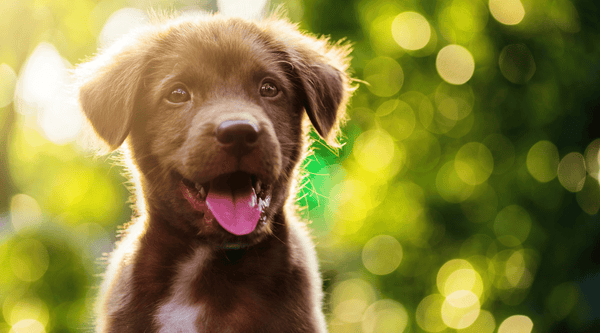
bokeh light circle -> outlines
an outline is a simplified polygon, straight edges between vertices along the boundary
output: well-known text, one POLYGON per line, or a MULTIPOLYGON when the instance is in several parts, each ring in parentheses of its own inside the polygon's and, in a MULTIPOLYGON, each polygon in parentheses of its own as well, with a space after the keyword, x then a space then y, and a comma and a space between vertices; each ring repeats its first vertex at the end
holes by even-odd
POLYGON ((341 235, 348 235, 357 232, 362 226, 369 212, 376 205, 380 203, 376 201, 358 199, 368 197, 370 187, 359 179, 353 178, 349 178, 335 185, 331 188, 330 197, 336 198, 330 211, 333 215, 333 219, 336 221, 334 231, 341 235))
POLYGON ((459 120, 459 107, 455 98, 445 98, 445 99, 441 101, 436 105, 439 112, 446 118, 455 121, 459 120))
POLYGON ((454 166, 454 161, 449 161, 441 167, 436 176, 436 188, 441 197, 446 201, 452 203, 459 203, 465 201, 474 192, 474 185, 468 184, 460 178, 454 166))
POLYGON ((42 222, 42 212, 39 205, 35 199, 25 194, 16 194, 11 200, 10 212, 11 222, 15 231, 20 232, 20 231, 33 230, 38 229, 42 222))
POLYGON ((403 305, 391 299, 384 299, 371 304, 364 313, 362 320, 362 332, 367 333, 401 333, 405 331, 409 323, 409 316, 403 305))
POLYGON ((509 317, 502 322, 499 327, 498 333, 530 333, 533 328, 533 322, 529 317, 521 315, 516 315, 509 317))
POLYGON ((463 329, 458 330, 459 333, 493 333, 496 327, 496 323, 494 318, 492 314, 488 311, 484 310, 480 310, 479 315, 473 324, 463 329))
POLYGON ((414 112, 410 105, 403 101, 397 99, 394 99, 383 102, 377 109, 376 113, 380 118, 382 127, 392 135, 395 140, 403 140, 409 137, 412 133, 416 124, 416 117, 414 112))
POLYGON ((486 6, 482 1, 476 0, 453 0, 447 10, 449 10, 449 15, 455 28, 467 32, 479 32, 483 30, 487 24, 489 15, 486 6))
MULTIPOLYGON (((532 252, 521 249, 514 250, 508 249, 498 252, 493 256, 491 269, 495 275, 493 283, 497 290, 501 291, 499 296, 508 296, 507 293, 512 293, 519 290, 523 290, 529 288, 533 280, 533 275, 530 269, 533 262, 532 252)), ((504 301, 511 302, 510 299, 502 297, 504 301)), ((516 303, 521 302, 517 299, 516 303)))
POLYGON ((11 249, 10 266, 14 274, 20 279, 27 282, 31 282, 36 281, 44 275, 49 266, 49 255, 45 246, 37 240, 33 239, 22 239, 11 249))
POLYGON ((395 145, 392 137, 383 129, 375 129, 364 132, 356 139, 353 151, 360 165, 367 170, 375 173, 380 172, 389 167, 394 157, 395 149, 395 145))
POLYGON ((336 285, 331 296, 331 304, 334 317, 346 323, 357 323, 361 321, 364 312, 367 308, 375 299, 375 293, 372 286, 362 279, 348 279, 350 280, 345 280, 336 285))
POLYGON ((5 299, 2 305, 2 313, 4 314, 6 322, 9 324, 15 325, 19 322, 28 319, 34 319, 43 325, 47 325, 49 320, 50 315, 48 307, 42 300, 36 297, 19 295, 18 297, 16 292, 5 299))
POLYGON ((456 329, 460 329, 468 327, 473 324, 479 315, 480 307, 480 303, 478 297, 473 292, 466 290, 458 290, 447 296, 442 305, 441 312, 444 323, 449 327, 456 329))
POLYGON ((495 19, 499 22, 506 25, 515 25, 521 22, 525 15, 525 10, 520 0, 489 0, 489 8, 490 12, 495 19))
POLYGON ((550 20, 551 18, 553 24, 562 30, 566 32, 573 33, 579 32, 581 28, 581 25, 578 12, 576 7, 572 1, 564 0, 556 0, 551 2, 550 7, 548 10, 548 16, 550 20))
POLYGON ((443 82, 437 86, 434 96, 436 105, 441 114, 448 119, 456 121, 467 118, 472 113, 475 97, 474 92, 470 85, 466 84, 462 85, 454 85, 443 82))
POLYGON ((530 149, 527 155, 526 162, 527 168, 529 172, 534 178, 540 182, 548 182, 555 178, 557 174, 557 170, 559 162, 559 155, 557 147, 551 141, 542 140, 533 145, 530 149))
POLYGON ((478 298, 482 297, 484 289, 483 281, 481 277, 478 272, 473 269, 458 269, 453 272, 449 275, 445 281, 443 291, 441 291, 443 295, 449 295, 457 291, 463 290, 467 290, 475 294, 478 298))
POLYGON ((421 49, 427 45, 430 39, 431 33, 431 29, 427 20, 419 13, 411 11, 407 11, 397 15, 392 23, 392 35, 395 41, 404 49, 413 51, 421 49))
POLYGON ((419 110, 419 117, 421 122, 428 131, 435 134, 448 134, 457 124, 458 109, 454 103, 454 99, 448 98, 449 99, 448 103, 440 103, 436 101, 435 106, 432 103, 431 107, 424 107, 419 110))
POLYGON ((13 325, 9 332, 10 333, 46 333, 45 328, 43 324, 38 321, 34 319, 25 319, 20 321, 13 325))
POLYGON ((581 291, 578 285, 572 282, 565 282, 553 288, 546 301, 546 306, 554 318, 559 321, 567 317, 573 310, 581 296, 581 291))
POLYGON ((447 328, 447 327, 442 318, 442 306, 445 300, 443 296, 439 294, 433 294, 424 298, 417 307, 416 312, 416 321, 419 326, 422 329, 428 332, 440 332, 447 328))
POLYGON ((588 176, 581 190, 577 192, 576 196, 577 202, 582 210, 589 215, 594 215, 600 211, 600 187, 597 180, 589 176, 588 176))
POLYGON ((586 177, 586 169, 583 155, 577 152, 573 152, 566 155, 561 161, 558 166, 558 179, 565 189, 571 192, 579 192, 583 188, 586 177))
POLYGON ((389 15, 382 15, 374 18, 369 27, 369 40, 372 51, 378 55, 385 56, 389 56, 393 58, 397 58, 406 52, 395 42, 392 33, 391 25, 395 17, 392 13, 389 15))
POLYGON ((494 160, 492 154, 486 146, 477 142, 471 142, 462 146, 457 153, 455 158, 454 165, 456 172, 461 179, 468 184, 473 185, 478 185, 486 181, 492 173, 494 165, 494 160))
POLYGON ((474 59, 470 52, 462 46, 453 44, 443 47, 438 53, 436 60, 436 67, 439 74, 446 82, 457 85, 466 83, 473 75, 475 67, 474 59))
POLYGON ((517 84, 523 84, 529 81, 535 73, 536 69, 536 65, 533 56, 525 44, 519 43, 521 44, 513 44, 505 46, 501 52, 499 58, 499 64, 500 70, 504 77, 511 82, 517 84))
POLYGON ((434 114, 434 109, 433 104, 429 98, 429 97, 420 92, 414 90, 401 94, 400 99, 408 103, 418 116, 421 123, 428 130, 433 120, 434 114))
POLYGON ((368 82, 368 88, 374 95, 382 97, 389 97, 399 92, 404 82, 404 73, 401 66, 394 59, 387 57, 378 57, 373 59, 365 66, 363 74, 364 80, 368 82))
MULTIPOLYGON (((446 296, 450 294, 445 292, 446 288, 446 284, 450 276, 456 271, 465 269, 466 270, 473 270, 473 266, 467 261, 463 259, 452 259, 445 263, 438 271, 436 278, 436 282, 438 289, 442 295, 446 296)), ((455 289, 450 292, 456 291, 455 289)))
POLYGON ((529 213, 522 207, 518 205, 510 205, 501 210, 496 216, 493 227, 496 235, 501 243, 507 246, 513 247, 521 244, 528 238, 532 223, 529 213))
POLYGON ((378 275, 386 275, 394 271, 400 264, 402 260, 403 254, 402 246, 395 238, 388 235, 379 235, 370 239, 363 248, 362 255, 362 260, 365 267, 372 273, 378 275))
POLYGON ((585 164, 588 174, 592 177, 598 180, 600 175, 600 139, 596 139, 589 144, 586 149, 584 153, 585 160, 585 164))
POLYGON ((527 272, 527 266, 523 252, 524 251, 514 251, 506 261, 504 269, 504 275, 511 288, 521 287, 524 278, 527 272))

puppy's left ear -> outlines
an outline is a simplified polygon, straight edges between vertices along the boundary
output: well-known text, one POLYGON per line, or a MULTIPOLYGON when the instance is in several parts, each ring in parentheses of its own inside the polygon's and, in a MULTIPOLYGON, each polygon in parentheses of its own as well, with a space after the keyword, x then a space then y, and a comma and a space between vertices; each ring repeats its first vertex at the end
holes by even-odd
POLYGON ((344 74, 327 63, 321 63, 319 64, 310 64, 306 67, 300 66, 296 69, 303 86, 305 109, 310 120, 317 133, 329 143, 334 144, 335 139, 339 125, 340 119, 344 117, 345 105, 346 94, 348 89, 344 86, 344 82, 342 78, 344 74))
POLYGON ((340 124, 345 118, 346 105, 355 88, 350 85, 351 79, 348 73, 350 59, 349 55, 351 50, 349 45, 339 43, 335 44, 330 43, 327 38, 318 38, 299 32, 297 27, 280 18, 276 15, 269 20, 265 21, 263 28, 283 49, 292 68, 292 75, 296 76, 300 86, 299 92, 308 116, 317 133, 332 146, 338 146, 336 139, 340 124))

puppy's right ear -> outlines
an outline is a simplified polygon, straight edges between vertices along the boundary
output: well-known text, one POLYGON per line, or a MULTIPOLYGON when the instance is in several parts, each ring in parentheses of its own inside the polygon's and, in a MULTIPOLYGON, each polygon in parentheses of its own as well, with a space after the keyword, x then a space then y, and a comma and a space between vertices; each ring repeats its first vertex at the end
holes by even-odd
POLYGON ((94 57, 91 61, 79 65, 75 70, 79 92, 79 101, 81 108, 93 127, 97 135, 113 150, 118 148, 124 141, 129 133, 136 101, 146 63, 149 45, 132 36, 131 38, 125 38, 94 57))

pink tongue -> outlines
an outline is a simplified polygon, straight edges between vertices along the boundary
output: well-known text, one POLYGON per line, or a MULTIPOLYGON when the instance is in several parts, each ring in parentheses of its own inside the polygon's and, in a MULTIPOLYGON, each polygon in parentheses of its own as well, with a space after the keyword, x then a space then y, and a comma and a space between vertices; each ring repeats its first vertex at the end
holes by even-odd
POLYGON ((206 198, 206 204, 220 225, 229 232, 236 235, 243 235, 251 233, 255 228, 260 217, 260 211, 256 194, 253 188, 249 177, 237 177, 233 176, 227 179, 215 180, 211 183, 209 192, 206 198))

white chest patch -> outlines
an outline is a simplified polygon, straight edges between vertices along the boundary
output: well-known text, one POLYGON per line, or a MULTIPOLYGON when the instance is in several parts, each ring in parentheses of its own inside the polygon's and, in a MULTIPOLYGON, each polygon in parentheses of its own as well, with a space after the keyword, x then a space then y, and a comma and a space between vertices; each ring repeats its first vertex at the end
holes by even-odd
POLYGON ((193 289, 193 284, 199 274, 202 274, 202 269, 205 262, 210 256, 210 251, 205 248, 198 247, 190 257, 184 260, 178 265, 174 282, 171 288, 171 294, 163 304, 159 307, 154 319, 158 327, 160 333, 194 333, 201 332, 201 327, 199 322, 204 311, 202 304, 194 304, 190 298, 193 289))
POLYGON ((187 305, 179 304, 172 299, 170 302, 162 305, 159 310, 156 316, 156 320, 159 325, 159 333, 198 333, 198 317, 201 310, 201 305, 187 305))

